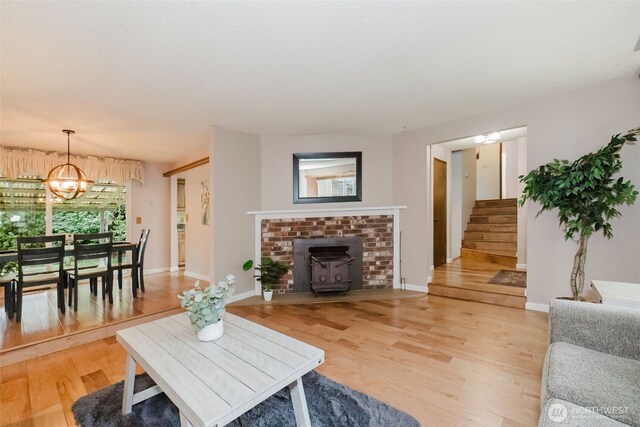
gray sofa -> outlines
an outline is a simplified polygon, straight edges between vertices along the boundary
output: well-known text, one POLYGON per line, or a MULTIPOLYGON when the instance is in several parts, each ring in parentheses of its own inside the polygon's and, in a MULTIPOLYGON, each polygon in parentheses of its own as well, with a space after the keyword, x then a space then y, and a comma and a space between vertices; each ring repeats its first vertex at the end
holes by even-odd
POLYGON ((562 300, 553 300, 549 311, 550 343, 545 359, 542 378, 540 427, 577 426, 583 427, 598 426, 623 426, 628 425, 640 427, 640 310, 615 306, 562 300))

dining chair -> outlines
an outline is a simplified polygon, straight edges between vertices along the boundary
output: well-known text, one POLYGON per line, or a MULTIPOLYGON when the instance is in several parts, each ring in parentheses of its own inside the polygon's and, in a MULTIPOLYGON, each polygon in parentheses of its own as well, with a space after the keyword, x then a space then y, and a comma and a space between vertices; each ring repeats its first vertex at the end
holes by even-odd
POLYGON ((15 306, 16 322, 21 322, 23 292, 24 288, 38 286, 56 284, 57 290, 57 304, 62 313, 65 313, 63 281, 64 272, 63 268, 64 252, 64 236, 60 235, 53 236, 17 237, 18 271, 15 294, 15 306))
POLYGON ((4 309, 9 319, 13 318, 14 313, 15 309, 15 305, 16 277, 15 273, 11 272, 4 275, 0 276, 0 286, 4 288, 4 309))
POLYGON ((73 301, 73 307, 74 311, 78 311, 78 287, 80 280, 89 279, 92 293, 97 294, 97 279, 102 278, 102 295, 103 301, 108 294, 109 299, 109 303, 113 304, 113 295, 112 291, 113 275, 111 260, 113 233, 107 232, 108 233, 78 234, 74 234, 74 264, 73 269, 68 271, 68 305, 71 306, 73 301), (84 265, 88 260, 97 265, 88 268, 84 265))
MULTIPOLYGON (((150 233, 150 229, 143 229, 140 236, 135 253, 132 253, 130 260, 122 260, 122 254, 118 252, 118 256, 116 262, 112 264, 113 270, 118 272, 118 281, 119 289, 122 289, 123 277, 123 271, 129 269, 133 270, 134 262, 137 263, 137 269, 139 278, 138 283, 143 293, 145 291, 143 270, 144 264, 144 256, 148 239, 150 233)), ((135 281, 132 280, 132 286, 134 286, 135 281)))
POLYGON ((147 244, 150 233, 150 229, 146 229, 146 234, 143 229, 143 231, 138 247, 138 265, 139 283, 141 291, 145 293, 144 274, 144 261, 146 249, 147 244))
MULTIPOLYGON (((14 268, 0 275, 0 285, 4 290, 4 309, 9 319, 13 318, 15 307, 16 272, 14 268)), ((11 254, 15 253, 15 250, 0 250, 0 254, 11 253, 11 254)), ((4 268, 7 264, 11 265, 15 263, 11 262, 10 263, 0 263, 0 268, 4 268)))

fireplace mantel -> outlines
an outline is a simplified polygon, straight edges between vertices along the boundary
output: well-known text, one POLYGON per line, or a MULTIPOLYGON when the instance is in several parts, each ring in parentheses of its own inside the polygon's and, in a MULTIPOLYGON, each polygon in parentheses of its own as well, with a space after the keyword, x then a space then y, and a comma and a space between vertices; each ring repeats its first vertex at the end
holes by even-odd
POLYGON ((381 207, 340 207, 332 208, 310 209, 282 210, 258 211, 248 211, 247 215, 255 215, 264 219, 273 218, 302 218, 312 216, 335 216, 342 215, 346 216, 361 215, 366 215, 397 214, 399 210, 408 208, 406 206, 385 206, 381 207))
MULTIPOLYGON (((255 259, 258 260, 262 258, 262 222, 267 221, 280 220, 299 221, 308 218, 312 221, 317 217, 325 220, 330 220, 335 217, 346 217, 350 218, 367 217, 386 217, 390 219, 392 223, 392 248, 391 248, 393 264, 392 283, 393 288, 400 288, 400 210, 406 209, 406 206, 375 206, 373 207, 340 207, 309 209, 254 211, 247 212, 247 214, 255 216, 255 259)), ((260 282, 255 281, 255 295, 261 295, 261 287, 260 282)))

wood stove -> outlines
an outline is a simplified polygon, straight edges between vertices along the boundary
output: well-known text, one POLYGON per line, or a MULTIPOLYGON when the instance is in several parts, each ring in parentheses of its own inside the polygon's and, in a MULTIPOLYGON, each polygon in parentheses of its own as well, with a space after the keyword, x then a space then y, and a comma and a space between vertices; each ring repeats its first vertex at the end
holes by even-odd
POLYGON ((344 237, 340 238, 322 238, 294 239, 294 292, 311 292, 315 294, 327 292, 340 292, 345 293, 351 289, 362 289, 362 256, 363 252, 362 239, 358 237, 344 237))
POLYGON ((310 283, 311 289, 314 294, 321 292, 341 292, 345 293, 350 289, 351 277, 351 266, 355 258, 348 253, 349 246, 327 246, 325 247, 313 247, 309 248, 310 267, 310 283))

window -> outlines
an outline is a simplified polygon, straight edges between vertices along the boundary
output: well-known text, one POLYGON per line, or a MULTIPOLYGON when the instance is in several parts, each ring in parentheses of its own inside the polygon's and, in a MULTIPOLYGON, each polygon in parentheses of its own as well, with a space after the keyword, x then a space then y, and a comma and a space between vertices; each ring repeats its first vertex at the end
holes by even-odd
POLYGON ((355 177, 350 177, 346 178, 336 178, 317 180, 318 188, 318 197, 331 197, 356 196, 356 188, 355 177))
MULTIPOLYGON (((63 201, 57 198, 47 201, 45 186, 38 177, 23 177, 13 180, 0 178, 0 250, 16 249, 16 237, 46 235, 47 222, 51 220, 51 229, 54 234, 96 233, 102 231, 113 231, 115 241, 126 241, 126 188, 107 181, 97 181, 83 198, 69 201, 63 201), (52 217, 47 219, 46 206, 50 202, 52 206, 52 217)), ((15 263, 0 264, 0 275, 16 269, 15 263)))
POLYGON ((110 231, 114 233, 113 241, 126 241, 126 188, 104 181, 98 181, 90 189, 85 196, 79 199, 68 201, 57 199, 53 200, 52 230, 54 234, 96 233, 106 231, 110 231))
MULTIPOLYGON (((16 249, 16 237, 44 235, 46 230, 45 219, 45 207, 44 186, 41 182, 30 179, 4 180, 0 179, 0 250, 7 250, 16 249)), ((0 275, 17 270, 17 262, 0 264, 0 275)))

